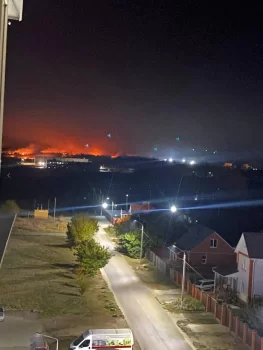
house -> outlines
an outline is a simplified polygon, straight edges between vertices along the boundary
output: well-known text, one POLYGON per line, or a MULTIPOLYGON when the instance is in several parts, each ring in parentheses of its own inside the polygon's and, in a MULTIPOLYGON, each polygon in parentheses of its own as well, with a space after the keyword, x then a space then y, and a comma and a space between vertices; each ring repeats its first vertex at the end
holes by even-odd
POLYGON ((178 256, 182 257, 184 251, 186 254, 186 262, 195 269, 206 270, 212 272, 212 268, 234 264, 236 259, 234 249, 216 232, 214 230, 199 224, 193 224, 189 226, 188 231, 181 236, 173 246, 169 247, 171 260, 176 260, 178 256))
POLYGON ((256 296, 263 296, 263 232, 247 232, 242 234, 240 239, 235 250, 238 268, 238 272, 237 275, 238 279, 238 283, 237 290, 239 298, 245 302, 249 302, 256 296))
POLYGON ((153 210, 156 208, 149 202, 145 202, 143 203, 132 203, 130 206, 129 212, 133 214, 139 213, 138 214, 147 212, 151 210, 153 210))

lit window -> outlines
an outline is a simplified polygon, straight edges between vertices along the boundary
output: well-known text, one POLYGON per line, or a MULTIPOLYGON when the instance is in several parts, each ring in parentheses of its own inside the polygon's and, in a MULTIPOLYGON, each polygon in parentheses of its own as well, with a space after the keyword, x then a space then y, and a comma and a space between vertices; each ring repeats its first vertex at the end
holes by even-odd
POLYGON ((210 248, 217 248, 217 239, 211 239, 210 242, 210 248))
POLYGON ((201 260, 202 264, 206 264, 207 260, 207 256, 205 255, 203 256, 202 256, 201 260))

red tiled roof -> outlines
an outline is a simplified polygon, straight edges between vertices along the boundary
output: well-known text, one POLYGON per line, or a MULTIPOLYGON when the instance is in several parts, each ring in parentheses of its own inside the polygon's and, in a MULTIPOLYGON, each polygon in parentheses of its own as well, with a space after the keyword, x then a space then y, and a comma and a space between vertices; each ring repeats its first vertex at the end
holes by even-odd
POLYGON ((130 207, 131 212, 135 212, 144 211, 155 209, 155 207, 153 207, 151 203, 145 202, 146 203, 138 204, 131 204, 130 207))

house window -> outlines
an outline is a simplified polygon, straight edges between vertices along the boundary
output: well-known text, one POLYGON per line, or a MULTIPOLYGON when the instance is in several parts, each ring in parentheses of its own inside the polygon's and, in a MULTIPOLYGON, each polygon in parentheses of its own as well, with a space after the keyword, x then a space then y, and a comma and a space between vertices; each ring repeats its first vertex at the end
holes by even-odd
POLYGON ((201 260, 202 264, 206 264, 207 260, 207 256, 205 255, 203 256, 202 256, 201 260))
POLYGON ((217 239, 211 239, 210 242, 210 248, 217 248, 217 239))
POLYGON ((247 269, 246 259, 244 258, 242 265, 242 268, 245 272, 247 269))

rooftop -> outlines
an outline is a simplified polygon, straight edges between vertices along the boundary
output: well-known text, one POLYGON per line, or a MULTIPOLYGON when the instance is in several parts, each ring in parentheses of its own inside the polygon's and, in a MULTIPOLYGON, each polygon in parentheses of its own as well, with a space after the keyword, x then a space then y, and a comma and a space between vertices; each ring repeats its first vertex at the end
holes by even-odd
POLYGON ((249 257, 249 258, 254 259, 263 259, 263 248, 262 250, 263 244, 263 232, 245 232, 243 234, 247 249, 249 257))
POLYGON ((188 231, 184 234, 177 240, 176 245, 177 246, 181 249, 186 251, 190 251, 190 250, 198 245, 208 237, 216 231, 205 226, 198 224, 194 224, 189 227, 188 231))

